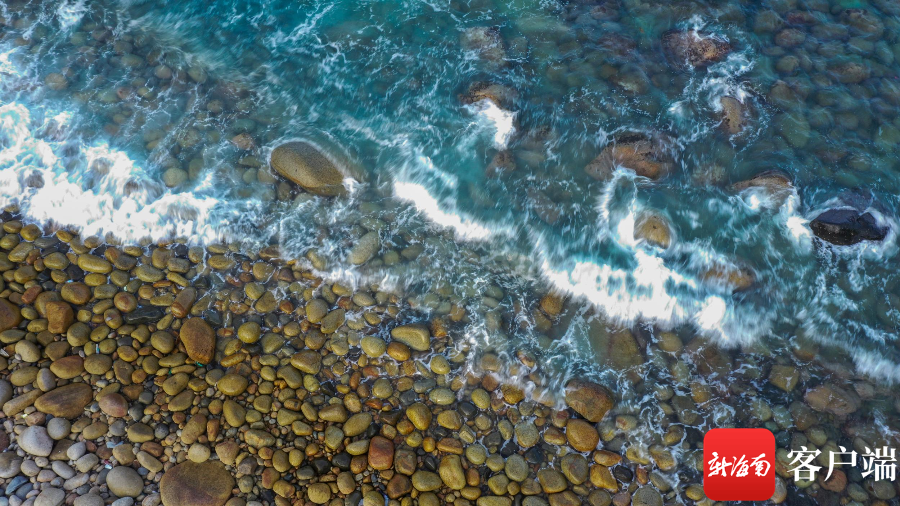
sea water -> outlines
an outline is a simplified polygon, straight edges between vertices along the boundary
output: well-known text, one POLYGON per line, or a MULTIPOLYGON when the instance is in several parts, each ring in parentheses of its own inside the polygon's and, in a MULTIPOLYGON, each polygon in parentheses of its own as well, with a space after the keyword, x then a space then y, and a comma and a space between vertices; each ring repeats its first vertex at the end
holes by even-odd
POLYGON ((844 360, 859 373, 890 385, 900 379, 900 280, 896 257, 900 83, 900 12, 887 1, 778 0, 769 2, 511 1, 107 1, 3 2, 0 7, 0 205, 15 205, 30 219, 124 241, 181 237, 197 245, 229 240, 254 248, 277 244, 285 258, 322 258, 322 275, 356 284, 375 282, 401 291, 424 313, 445 314, 460 306, 469 310, 461 332, 472 349, 506 354, 526 346, 559 371, 602 375, 605 352, 598 336, 624 328, 650 337, 664 330, 708 339, 726 348, 766 349, 777 357, 799 341, 817 343, 824 360, 844 360), (346 197, 312 197, 279 179, 268 168, 271 149, 292 139, 313 143, 339 165, 348 177, 346 197), (584 170, 611 142, 633 131, 664 138, 674 166, 669 176, 654 182, 620 166, 607 178, 595 180, 584 170), (822 210, 846 206, 870 212, 889 231, 885 240, 840 247, 815 239, 808 225, 822 210), (708 67, 686 68, 666 57, 660 41, 669 30, 692 31, 729 42, 731 52, 708 67), (528 311, 545 292, 569 298, 567 314, 547 327, 528 311), (344 258, 366 230, 377 230, 383 247, 374 261, 355 267, 344 258), (776 192, 758 188, 736 190, 734 184, 773 169, 786 174, 793 184, 776 192), (670 230, 668 248, 653 244, 634 232, 637 222, 654 215, 670 230), (723 126, 723 97, 739 101, 743 116, 738 134, 723 126), (749 287, 736 287, 727 277, 736 271, 753 279, 749 287), (490 166, 500 152, 513 162, 503 171, 490 166), (473 92, 488 84, 496 86, 493 101, 473 92), (243 133, 253 142, 248 151, 231 141, 243 133))

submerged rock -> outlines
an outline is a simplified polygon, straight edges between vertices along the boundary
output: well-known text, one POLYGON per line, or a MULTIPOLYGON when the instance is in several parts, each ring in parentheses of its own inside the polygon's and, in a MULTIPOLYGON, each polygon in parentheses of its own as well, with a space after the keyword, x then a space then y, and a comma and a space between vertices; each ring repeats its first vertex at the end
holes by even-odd
POLYGON ((733 266, 717 265, 711 267, 702 273, 701 279, 706 283, 722 287, 734 291, 742 291, 751 288, 755 282, 756 277, 753 272, 747 268, 733 266))
POLYGON ((878 225, 874 216, 867 212, 861 214, 853 209, 832 209, 824 212, 818 216, 810 223, 810 227, 815 235, 825 241, 838 245, 854 245, 864 240, 879 241, 885 238, 888 230, 878 225))
POLYGON ((828 67, 829 72, 840 82, 844 84, 854 84, 859 83, 869 78, 871 74, 871 69, 867 66, 861 63, 855 62, 845 62, 828 67))
POLYGON ((836 386, 838 385, 823 384, 809 390, 804 394, 804 399, 809 406, 815 410, 831 413, 837 416, 846 416, 858 410, 861 405, 861 399, 855 392, 836 386))
POLYGON ((45 79, 45 83, 48 88, 52 90, 58 91, 63 90, 67 88, 69 83, 65 76, 59 73, 49 73, 45 79))
POLYGON ((663 178, 671 172, 674 166, 674 159, 666 152, 664 139, 649 136, 642 133, 630 133, 620 137, 605 147, 601 153, 585 167, 585 172, 592 177, 599 180, 607 180, 617 166, 625 167, 644 177, 655 180, 663 178))
POLYGON ((381 244, 379 234, 375 231, 371 231, 362 236, 350 250, 347 257, 348 262, 354 265, 361 265, 367 262, 375 256, 380 248, 381 244))
POLYGON ((425 351, 429 349, 431 337, 430 330, 426 326, 419 324, 408 324, 396 327, 391 331, 391 335, 394 340, 401 342, 413 349, 419 351, 425 351))
POLYGON ((517 97, 515 90, 503 85, 489 82, 479 81, 470 85, 466 93, 458 95, 459 100, 464 104, 470 104, 485 100, 489 100, 502 109, 507 109, 511 107, 513 102, 517 97))
POLYGON ((670 31, 663 34, 662 39, 663 50, 672 65, 684 68, 693 68, 704 67, 724 59, 731 50, 730 44, 726 41, 707 34, 702 34, 693 29, 688 31, 670 31))
POLYGON ((671 244, 672 240, 671 235, 671 227, 667 220, 658 214, 648 212, 639 217, 635 223, 634 232, 635 238, 644 240, 649 243, 664 249, 668 248, 671 244))
POLYGON ((731 186, 734 191, 742 191, 751 188, 762 188, 773 191, 780 190, 786 190, 792 188, 792 184, 788 175, 780 171, 775 170, 771 170, 760 173, 748 180, 741 181, 731 186))
POLYGON ((732 135, 738 134, 744 129, 747 111, 743 103, 734 97, 726 96, 720 99, 722 125, 726 132, 732 135))
POLYGON ((511 152, 507 150, 504 150, 497 153, 485 170, 485 174, 487 177, 496 178, 505 176, 515 171, 517 167, 515 160, 511 152))
POLYGON ((498 29, 494 27, 473 27, 464 31, 461 35, 460 42, 464 50, 475 52, 480 58, 486 62, 499 66, 505 63, 506 53, 500 33, 498 29))
POLYGON ((344 177, 340 170, 324 155, 314 146, 306 142, 298 141, 283 144, 275 148, 271 155, 271 165, 276 172, 311 193, 324 196, 334 196, 343 194, 345 190, 343 183, 344 177))

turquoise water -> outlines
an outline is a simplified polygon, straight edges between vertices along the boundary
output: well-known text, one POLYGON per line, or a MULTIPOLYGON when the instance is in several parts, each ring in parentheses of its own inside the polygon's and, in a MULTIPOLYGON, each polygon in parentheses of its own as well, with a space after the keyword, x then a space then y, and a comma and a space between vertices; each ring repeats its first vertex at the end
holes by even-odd
POLYGON ((816 341, 827 359, 846 358, 862 373, 888 382, 900 379, 897 333, 900 304, 896 254, 900 80, 900 12, 889 2, 775 1, 752 6, 736 2, 405 2, 3 2, 0 34, 0 204, 18 203, 26 215, 128 240, 180 236, 199 243, 238 239, 250 245, 279 244, 286 256, 327 258, 315 266, 335 278, 403 287, 418 307, 439 314, 464 306, 471 316, 460 330, 477 348, 505 353, 528 345, 561 369, 590 368, 604 352, 597 343, 597 327, 627 327, 648 335, 671 329, 686 337, 700 334, 728 346, 766 346, 776 353, 798 341, 816 341), (349 197, 325 199, 298 192, 266 171, 268 153, 278 144, 295 138, 314 142, 354 179, 349 197), (584 170, 612 141, 635 131, 650 137, 672 168, 660 181, 636 176, 625 166, 599 181, 584 170), (838 247, 813 238, 808 222, 826 209, 845 206, 869 212, 889 231, 885 239, 838 247), (664 51, 661 40, 673 29, 728 42, 732 50, 707 67, 687 68, 664 51), (344 262, 348 250, 365 231, 378 230, 382 246, 378 258, 358 268, 344 262), (549 326, 529 310, 547 290, 571 296, 563 317, 549 326), (635 236, 634 228, 650 212, 671 227, 670 245, 664 249, 635 236), (782 171, 793 184, 778 191, 733 186, 770 169, 782 171), (743 118, 736 134, 722 124, 722 98, 739 103, 743 118), (739 288, 710 273, 747 273, 753 285, 739 288), (501 151, 516 166, 498 171, 490 164, 501 151), (230 140, 247 133, 254 149, 242 150, 230 140))

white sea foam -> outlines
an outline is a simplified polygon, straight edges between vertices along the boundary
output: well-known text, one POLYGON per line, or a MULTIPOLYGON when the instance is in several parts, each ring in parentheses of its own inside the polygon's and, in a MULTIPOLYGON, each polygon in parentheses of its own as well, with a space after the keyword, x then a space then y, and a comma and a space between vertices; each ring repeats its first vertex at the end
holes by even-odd
POLYGON ((481 124, 493 130, 493 143, 495 148, 499 150, 505 149, 515 132, 515 121, 516 113, 502 109, 491 100, 485 99, 467 106, 483 120, 481 124))
POLYGON ((87 12, 88 10, 85 0, 77 0, 73 1, 63 1, 57 9, 57 17, 61 30, 68 30, 75 26, 87 12))
POLYGON ((32 119, 31 111, 20 102, 0 106, 0 139, 3 147, 0 151, 0 205, 16 203, 31 219, 76 227, 89 235, 111 233, 121 239, 133 241, 144 238, 185 237, 195 242, 209 242, 220 238, 209 219, 211 210, 220 202, 215 198, 200 196, 190 192, 174 193, 166 189, 124 153, 104 144, 81 146, 76 156, 68 155, 63 159, 59 153, 77 143, 79 139, 67 137, 66 131, 69 112, 53 113, 44 124, 32 119), (35 137, 35 131, 50 131, 62 136, 61 140, 35 137))
POLYGON ((444 210, 435 197, 434 198, 422 184, 409 182, 395 182, 394 187, 394 195, 399 199, 410 203, 429 220, 438 225, 452 229, 458 238, 469 240, 484 240, 492 237, 493 231, 473 220, 468 219, 456 213, 444 210))

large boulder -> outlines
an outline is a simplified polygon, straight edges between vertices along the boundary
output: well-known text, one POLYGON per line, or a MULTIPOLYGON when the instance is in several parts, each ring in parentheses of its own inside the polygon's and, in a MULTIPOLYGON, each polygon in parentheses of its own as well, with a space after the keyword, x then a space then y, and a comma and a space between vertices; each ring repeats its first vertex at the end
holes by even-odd
POLYGON ((345 194, 345 189, 343 185, 344 176, 334 163, 311 144, 301 141, 284 143, 275 148, 271 155, 270 162, 272 167, 277 173, 311 193, 324 196, 333 196, 345 194))
POLYGON ((485 100, 489 100, 502 109, 510 109, 517 98, 517 93, 512 89, 504 85, 488 82, 480 81, 471 84, 466 92, 458 96, 459 100, 465 104, 471 104, 485 100))
POLYGON ((159 488, 162 502, 164 506, 222 506, 230 498, 235 479, 220 462, 208 461, 201 463, 186 461, 166 471, 159 483, 159 488))
POLYGON ((464 50, 473 52, 484 62, 493 67, 499 67, 505 65, 506 53, 500 31, 495 27, 473 27, 465 30, 460 36, 460 44, 464 50))
POLYGON ((90 386, 84 383, 72 383, 54 389, 42 395, 36 399, 34 406, 38 411, 58 417, 71 419, 82 415, 86 406, 92 401, 93 396, 93 392, 90 386))
POLYGON ((874 216, 867 212, 860 214, 857 210, 845 208, 827 210, 819 215, 810 223, 810 227, 815 235, 825 241, 838 245, 853 245, 865 240, 878 241, 884 239, 887 233, 887 229, 879 225, 874 216))
POLYGON ((672 244, 672 235, 671 226, 666 218, 654 212, 645 212, 636 220, 634 228, 634 238, 643 240, 650 244, 666 249, 672 244))
POLYGON ((720 98, 722 128, 730 135, 735 135, 742 132, 746 123, 747 110, 744 103, 736 98, 729 96, 720 98))
POLYGON ((736 191, 741 191, 752 188, 761 188, 774 191, 781 190, 787 190, 793 187, 788 175, 780 171, 775 170, 771 170, 760 173, 750 179, 736 183, 731 187, 736 191))
POLYGON ((573 409, 577 413, 589 421, 593 423, 599 422, 604 416, 613 406, 614 400, 611 392, 602 385, 585 380, 573 379, 567 383, 565 390, 565 399, 566 405, 573 409))
POLYGON ((586 173, 597 180, 605 180, 609 178, 617 166, 622 166, 631 170, 641 176, 655 180, 663 178, 674 169, 674 161, 666 149, 666 140, 661 136, 651 136, 641 133, 627 133, 605 147, 599 155, 585 167, 586 173))
POLYGON ((179 332, 179 336, 185 348, 190 359, 202 364, 209 364, 213 359, 215 354, 216 338, 215 332, 209 324, 203 319, 198 317, 186 319, 179 332))
POLYGON ((724 59, 731 50, 731 46, 727 41, 711 35, 701 33, 695 30, 675 30, 664 33, 662 37, 663 50, 671 65, 682 68, 701 68, 724 59))

